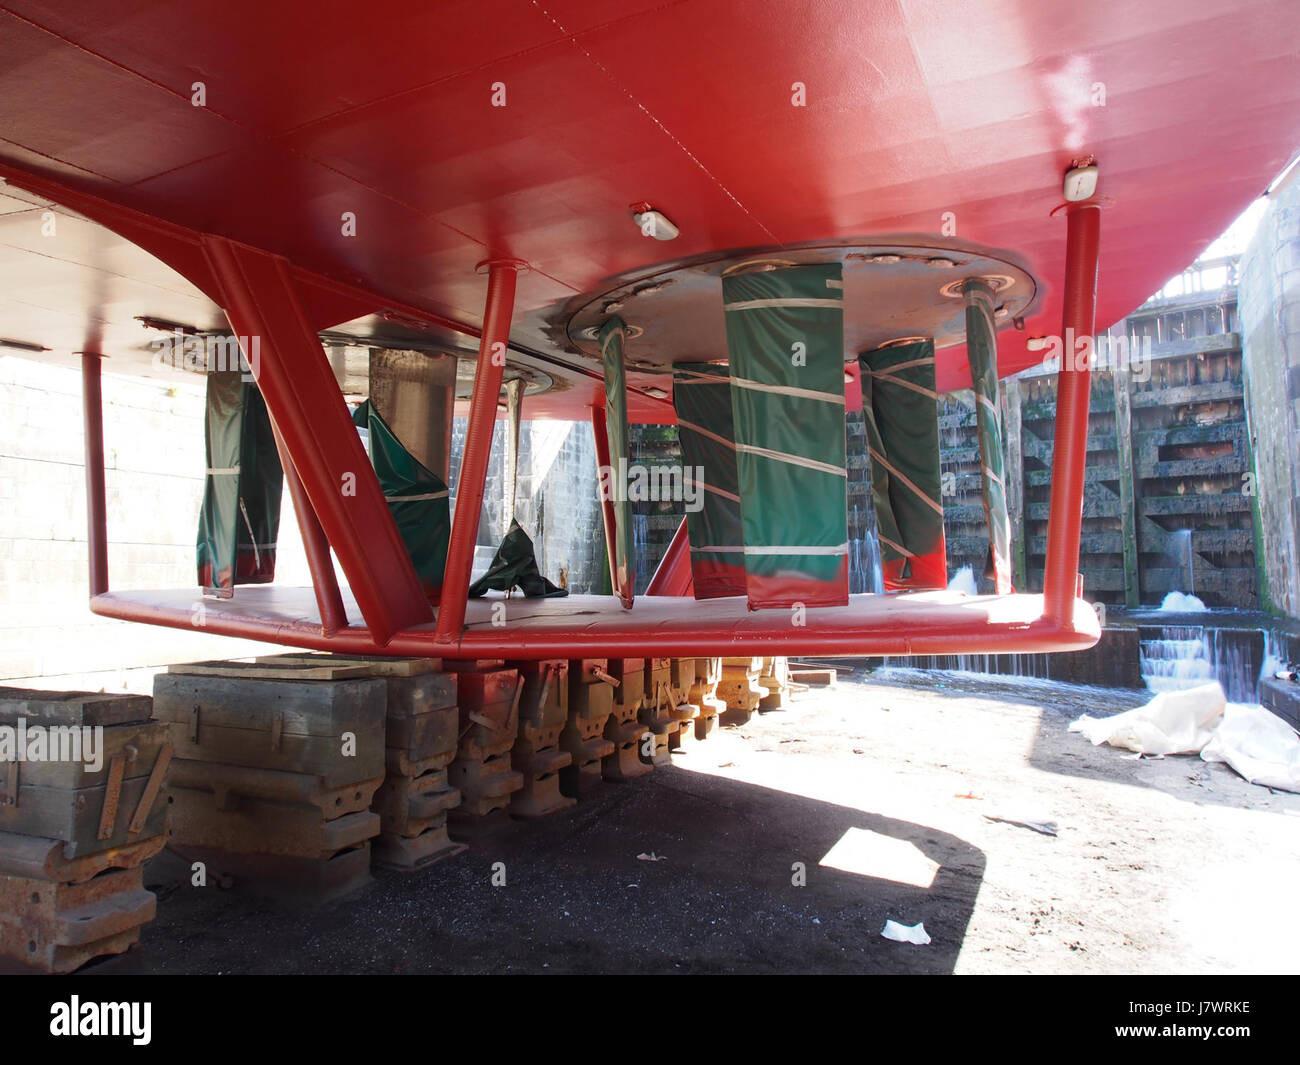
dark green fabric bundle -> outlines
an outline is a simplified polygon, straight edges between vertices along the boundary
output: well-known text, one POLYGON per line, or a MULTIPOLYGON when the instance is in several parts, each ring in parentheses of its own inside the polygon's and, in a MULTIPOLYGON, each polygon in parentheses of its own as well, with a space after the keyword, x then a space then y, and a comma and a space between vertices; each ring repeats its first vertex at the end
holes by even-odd
POLYGON ((405 449, 370 402, 366 400, 353 411, 353 423, 368 430, 370 456, 379 484, 426 595, 433 597, 440 593, 445 569, 451 522, 447 486, 405 449))
POLYGON ((526 597, 563 597, 568 595, 568 591, 555 585, 541 574, 536 560, 533 542, 513 518, 510 528, 497 551, 486 573, 469 587, 469 597, 474 598, 480 597, 490 590, 507 592, 518 586, 526 597))

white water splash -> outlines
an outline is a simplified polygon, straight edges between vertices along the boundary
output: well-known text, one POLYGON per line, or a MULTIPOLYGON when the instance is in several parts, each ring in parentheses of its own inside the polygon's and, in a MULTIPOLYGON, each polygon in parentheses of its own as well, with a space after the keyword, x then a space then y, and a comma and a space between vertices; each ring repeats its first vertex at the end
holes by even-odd
POLYGON ((1197 596, 1177 591, 1171 591, 1166 595, 1158 610, 1164 612, 1187 613, 1208 611, 1206 605, 1197 596))
POLYGON ((962 567, 950 581, 947 589, 973 596, 978 595, 978 589, 972 567, 968 565, 962 567))

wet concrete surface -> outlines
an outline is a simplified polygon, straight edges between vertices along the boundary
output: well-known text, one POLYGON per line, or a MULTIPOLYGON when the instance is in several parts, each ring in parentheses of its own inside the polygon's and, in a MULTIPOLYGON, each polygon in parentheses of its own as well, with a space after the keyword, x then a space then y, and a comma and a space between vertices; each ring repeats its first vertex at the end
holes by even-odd
POLYGON ((534 822, 502 821, 476 832, 467 853, 413 875, 379 872, 371 884, 348 898, 315 908, 278 905, 216 886, 192 887, 173 861, 150 867, 146 880, 159 894, 158 915, 126 962, 135 971, 164 973, 807 972, 1161 972, 1294 971, 1300 966, 1300 910, 1294 904, 1300 798, 1249 785, 1225 767, 1190 758, 1139 761, 1065 731, 1073 716, 1122 710, 1145 701, 1146 693, 891 670, 800 695, 789 710, 759 716, 674 756, 674 764, 628 784, 608 784, 570 811, 534 822), (923 923, 933 942, 924 947, 882 939, 885 921, 923 923), (1014 821, 1055 822, 1055 836, 1019 826, 1014 821), (1267 935, 1236 935, 1232 921, 1247 920, 1267 935))

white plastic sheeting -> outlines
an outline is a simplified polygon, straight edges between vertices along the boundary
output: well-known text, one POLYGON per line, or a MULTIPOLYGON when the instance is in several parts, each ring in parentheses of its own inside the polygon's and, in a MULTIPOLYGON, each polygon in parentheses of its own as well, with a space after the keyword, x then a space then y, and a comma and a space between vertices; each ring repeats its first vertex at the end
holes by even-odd
POLYGON ((1217 681, 1184 690, 1160 693, 1146 705, 1106 718, 1094 718, 1086 714, 1070 724, 1069 731, 1082 733, 1095 745, 1106 743, 1142 754, 1163 755, 1200 752, 1207 745, 1227 706, 1225 693, 1217 681))
POLYGON ((1300 793, 1300 737, 1283 721, 1264 707, 1257 705, 1228 704, 1222 721, 1201 752, 1202 760, 1225 762, 1247 780, 1258 785, 1300 793))
POLYGON ((1261 706, 1229 703, 1217 681, 1193 688, 1161 693, 1145 705, 1107 718, 1081 717, 1069 725, 1070 731, 1083 734, 1095 745, 1106 743, 1143 755, 1199 754, 1207 762, 1224 762, 1253 784, 1300 793, 1300 736, 1283 721, 1261 706))

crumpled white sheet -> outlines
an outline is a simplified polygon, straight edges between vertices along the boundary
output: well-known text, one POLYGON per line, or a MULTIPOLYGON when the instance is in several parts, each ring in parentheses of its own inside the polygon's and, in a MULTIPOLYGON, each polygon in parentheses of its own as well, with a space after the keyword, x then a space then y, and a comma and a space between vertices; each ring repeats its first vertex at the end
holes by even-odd
POLYGON ((1286 723, 1264 707, 1257 705, 1228 704, 1222 721, 1200 753, 1202 760, 1224 762, 1253 784, 1300 793, 1300 737, 1286 723))
POLYGON ((1227 706, 1226 696, 1217 681, 1189 689, 1160 693, 1147 704, 1108 718, 1094 718, 1086 714, 1070 724, 1069 731, 1081 733, 1095 745, 1106 743, 1142 754, 1200 753, 1209 741, 1227 706))

